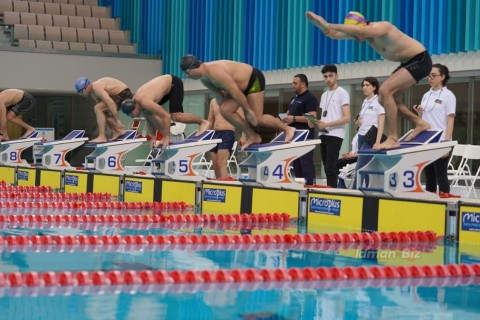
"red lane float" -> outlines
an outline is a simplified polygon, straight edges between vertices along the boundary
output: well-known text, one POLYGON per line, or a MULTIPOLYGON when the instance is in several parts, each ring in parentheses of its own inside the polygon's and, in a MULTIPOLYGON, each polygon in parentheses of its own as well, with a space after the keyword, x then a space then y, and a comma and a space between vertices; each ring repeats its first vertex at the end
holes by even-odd
POLYGON ((153 214, 140 214, 130 215, 122 214, 112 215, 102 214, 98 215, 92 214, 85 214, 81 215, 75 214, 48 214, 42 215, 28 214, 24 215, 10 214, 0 214, 0 223, 8 222, 10 226, 22 226, 27 225, 33 222, 42 223, 47 223, 51 226, 55 225, 59 225, 67 227, 78 223, 78 222, 95 224, 114 223, 141 224, 141 223, 156 224, 220 224, 224 225, 233 224, 239 224, 243 225, 250 224, 263 225, 283 223, 290 223, 290 216, 286 213, 274 213, 272 214, 231 214, 227 215, 223 214, 211 215, 185 214, 165 214, 161 215, 153 214), (225 216, 231 216, 227 220, 225 216))
MULTIPOLYGON (((86 209, 93 210, 97 209, 102 210, 140 210, 149 209, 157 211, 162 211, 171 210, 176 211, 189 209, 193 209, 193 205, 189 205, 184 202, 134 202, 102 201, 104 199, 90 199, 68 198, 64 196, 65 194, 58 194, 63 196, 59 196, 51 197, 50 201, 14 201, 0 202, 0 209, 3 208, 9 209, 13 208, 18 209, 57 209, 64 210, 68 209, 68 211, 75 210, 82 210, 86 209), (57 199, 59 197, 62 199, 57 199)), ((37 199, 46 200, 41 197, 34 197, 37 199)), ((102 195, 101 197, 106 197, 102 195)))
MULTIPOLYGON (((390 279, 394 278, 401 279, 412 279, 431 278, 480 278, 480 264, 461 264, 459 265, 413 266, 390 266, 386 267, 378 266, 344 267, 346 268, 335 267, 272 269, 229 269, 207 270, 174 270, 170 271, 162 270, 140 270, 82 271, 74 272, 68 271, 52 272, 24 272, 0 273, 0 287, 8 288, 29 287, 43 287, 58 286, 62 287, 83 286, 98 286, 132 284, 154 285, 163 284, 228 283, 233 282, 238 283, 312 281, 325 281, 329 282, 347 280, 353 281, 347 286, 353 286, 358 281, 366 281, 390 279)), ((366 283, 373 285, 370 281, 366 283)))
MULTIPOLYGON (((95 250, 112 250, 104 247, 110 245, 118 245, 139 246, 150 245, 173 246, 177 249, 185 248, 191 249, 193 244, 197 250, 205 249, 214 249, 227 246, 233 249, 245 249, 252 245, 277 246, 286 247, 298 244, 318 246, 313 249, 334 250, 339 248, 350 249, 368 249, 372 250, 379 249, 399 250, 411 252, 429 252, 433 250, 436 242, 384 242, 378 243, 369 241, 365 242, 342 242, 338 240, 345 240, 366 239, 362 236, 348 238, 343 236, 320 234, 294 235, 290 234, 240 235, 206 235, 184 234, 182 235, 128 235, 124 236, 116 235, 81 235, 77 236, 63 235, 35 235, 31 236, 19 235, 0 236, 0 245, 4 246, 4 250, 13 250, 24 251, 32 245, 36 246, 35 250, 42 250, 37 245, 50 246, 44 250, 51 250, 52 245, 61 247, 78 245, 100 247, 95 250), (325 243, 329 246, 319 246, 325 243)), ((413 270, 415 275, 422 274, 424 270, 413 270)), ((125 220, 131 221, 136 220, 131 217, 125 220)), ((464 270, 453 270, 460 274, 464 270)), ((88 216, 81 216, 90 221, 88 216)), ((428 230, 425 234, 432 233, 428 230)), ((434 271, 427 270, 430 274, 434 271)), ((433 233, 432 238, 436 238, 433 233)), ((421 238, 427 239, 427 236, 421 238)))
POLYGON ((23 186, 19 187, 10 187, 0 188, 0 198, 15 199, 40 199, 52 201, 85 201, 92 202, 107 201, 111 201, 115 198, 109 193, 73 193, 53 192, 53 189, 50 187, 40 187, 34 188, 23 186))

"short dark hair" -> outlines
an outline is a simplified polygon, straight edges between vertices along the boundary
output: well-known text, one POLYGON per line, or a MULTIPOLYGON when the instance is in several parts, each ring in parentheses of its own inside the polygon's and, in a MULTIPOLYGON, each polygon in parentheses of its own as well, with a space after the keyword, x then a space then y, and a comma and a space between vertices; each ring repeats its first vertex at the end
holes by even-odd
POLYGON ((378 79, 374 77, 367 77, 363 79, 361 84, 362 84, 363 87, 363 82, 365 82, 365 81, 369 83, 374 87, 375 87, 374 92, 376 94, 378 94, 380 85, 378 79))
POLYGON ((322 68, 321 73, 324 74, 328 72, 337 73, 337 67, 335 65, 331 64, 328 64, 326 65, 322 68))
POLYGON ((183 56, 180 62, 180 66, 181 70, 185 72, 186 71, 191 69, 195 69, 199 67, 202 63, 202 61, 198 60, 195 56, 190 54, 187 54, 183 56))
POLYGON ((307 76, 304 74, 297 74, 293 77, 295 78, 299 78, 302 84, 303 83, 304 83, 308 89, 308 85, 309 85, 307 76))
POLYGON ((440 74, 445 76, 445 77, 442 82, 442 85, 445 86, 450 78, 449 71, 448 67, 439 63, 437 63, 432 65, 432 68, 438 68, 440 72, 440 74))

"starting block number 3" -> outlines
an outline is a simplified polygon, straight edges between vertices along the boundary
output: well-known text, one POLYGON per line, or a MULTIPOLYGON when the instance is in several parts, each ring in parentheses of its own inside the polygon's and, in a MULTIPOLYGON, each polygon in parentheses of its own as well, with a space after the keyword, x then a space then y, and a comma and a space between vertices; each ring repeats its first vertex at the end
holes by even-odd
POLYGON ((399 176, 396 172, 390 175, 389 184, 390 188, 397 188, 398 184, 401 183, 402 187, 406 189, 416 189, 416 174, 414 171, 410 170, 406 170, 401 173, 401 175, 400 180, 399 176))

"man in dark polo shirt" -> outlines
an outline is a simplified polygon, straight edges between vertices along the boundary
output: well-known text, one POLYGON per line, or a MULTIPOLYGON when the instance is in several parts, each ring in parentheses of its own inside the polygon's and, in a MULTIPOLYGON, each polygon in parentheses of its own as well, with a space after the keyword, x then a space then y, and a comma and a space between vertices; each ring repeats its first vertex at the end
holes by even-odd
MULTIPOLYGON (((291 99, 287 113, 287 115, 282 121, 290 126, 294 127, 301 130, 309 130, 308 139, 314 139, 314 128, 310 128, 308 125, 308 121, 304 115, 305 113, 309 113, 316 118, 318 102, 314 95, 308 90, 308 77, 304 74, 296 74, 293 79, 292 86, 296 95, 291 99)), ((313 158, 313 150, 293 161, 294 174, 298 178, 303 177, 305 180, 305 185, 315 185, 316 176, 313 158)))

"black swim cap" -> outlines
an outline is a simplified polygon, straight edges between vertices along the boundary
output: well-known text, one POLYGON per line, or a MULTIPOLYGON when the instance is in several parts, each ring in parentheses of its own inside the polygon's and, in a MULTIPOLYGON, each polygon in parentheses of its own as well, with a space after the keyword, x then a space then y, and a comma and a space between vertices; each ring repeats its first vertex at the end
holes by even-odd
POLYGON ((122 112, 129 116, 135 108, 135 101, 132 99, 127 99, 122 102, 121 107, 122 112))
POLYGON ((185 72, 189 70, 198 68, 201 65, 202 61, 200 61, 194 56, 190 54, 186 54, 188 55, 183 56, 180 62, 180 66, 181 70, 185 72))

